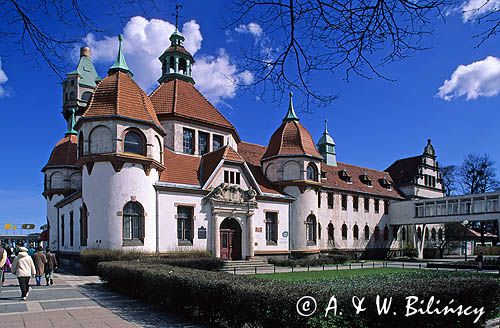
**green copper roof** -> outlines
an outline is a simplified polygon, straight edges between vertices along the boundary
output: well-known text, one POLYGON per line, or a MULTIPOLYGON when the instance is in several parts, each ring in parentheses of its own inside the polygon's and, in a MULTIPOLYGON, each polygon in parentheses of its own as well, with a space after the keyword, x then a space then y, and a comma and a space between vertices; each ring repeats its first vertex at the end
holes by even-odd
POLYGON ((69 111, 71 115, 69 120, 68 123, 68 130, 66 131, 66 135, 77 135, 77 131, 74 128, 76 122, 75 117, 76 108, 70 108, 69 111))
POLYGON ((319 140, 317 144, 319 147, 319 145, 328 144, 335 145, 333 138, 331 136, 328 131, 327 124, 328 120, 326 118, 325 120, 325 128, 324 132, 322 136, 319 140))
POLYGON ((94 88, 101 79, 98 74, 90 58, 86 56, 81 56, 77 67, 74 71, 67 73, 67 75, 79 74, 80 78, 78 82, 80 84, 94 88))
POLYGON ((290 92, 290 96, 289 107, 286 115, 283 119, 283 122, 290 121, 295 121, 293 120, 299 121, 299 119, 295 113, 292 100, 293 96, 293 92, 290 92))
POLYGON ((116 71, 119 71, 127 73, 133 76, 133 74, 130 70, 126 62, 123 52, 122 47, 123 36, 121 33, 118 37, 119 41, 119 47, 117 57, 114 63, 110 68, 108 71, 108 74, 112 73, 116 71))

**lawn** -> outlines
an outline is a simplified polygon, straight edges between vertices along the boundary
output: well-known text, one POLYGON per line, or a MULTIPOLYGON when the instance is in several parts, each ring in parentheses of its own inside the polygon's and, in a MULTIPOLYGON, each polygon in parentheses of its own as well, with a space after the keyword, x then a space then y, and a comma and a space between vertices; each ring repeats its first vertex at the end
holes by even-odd
POLYGON ((357 277, 372 276, 389 275, 402 273, 415 272, 419 270, 415 269, 385 268, 369 268, 367 269, 354 269, 332 270, 319 271, 301 272, 278 273, 274 274, 259 274, 251 276, 256 278, 289 281, 304 281, 325 280, 329 280, 337 278, 357 277))

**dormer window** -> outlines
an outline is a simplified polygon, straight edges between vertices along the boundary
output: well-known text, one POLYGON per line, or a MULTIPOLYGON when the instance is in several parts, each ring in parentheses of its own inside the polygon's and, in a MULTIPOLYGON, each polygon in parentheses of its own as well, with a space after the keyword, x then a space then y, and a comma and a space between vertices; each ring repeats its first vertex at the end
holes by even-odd
POLYGON ((348 183, 352 183, 352 178, 345 169, 338 172, 340 178, 346 182, 348 183))
POLYGON ((386 188, 386 189, 390 190, 392 189, 392 185, 391 181, 390 181, 386 178, 385 177, 379 180, 379 181, 382 187, 386 188))
POLYGON ((360 178, 361 182, 365 184, 366 185, 371 187, 372 185, 372 179, 366 174, 368 173, 365 173, 360 176, 360 178))
POLYGON ((225 170, 224 173, 224 183, 231 184, 235 184, 239 185, 241 179, 240 172, 225 170))

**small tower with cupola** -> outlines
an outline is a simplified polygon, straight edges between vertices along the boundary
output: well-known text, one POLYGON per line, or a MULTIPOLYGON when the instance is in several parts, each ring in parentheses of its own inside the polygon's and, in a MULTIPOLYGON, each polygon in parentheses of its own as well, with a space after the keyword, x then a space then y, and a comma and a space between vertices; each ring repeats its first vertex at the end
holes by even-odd
POLYGON ((87 108, 78 121, 75 128, 78 132, 78 158, 77 165, 82 168, 83 185, 82 200, 87 210, 88 232, 88 248, 128 249, 152 252, 156 250, 155 225, 156 210, 154 185, 159 179, 160 174, 163 169, 163 137, 165 133, 155 114, 151 100, 132 78, 133 75, 126 62, 122 46, 123 38, 120 34, 118 53, 115 61, 108 71, 108 76, 99 83, 87 108))
POLYGON ((192 77, 192 65, 194 64, 194 60, 192 56, 185 48, 183 44, 185 40, 184 36, 179 32, 177 26, 176 27, 175 32, 171 35, 169 39, 171 43, 170 47, 166 49, 159 59, 162 64, 162 74, 158 81, 160 83, 175 79, 182 80, 194 84, 196 83, 192 77))
POLYGON ((316 148, 310 133, 301 125, 295 111, 293 103, 293 94, 290 92, 290 99, 287 113, 283 119, 281 125, 272 135, 265 153, 262 157, 261 161, 265 176, 275 184, 282 186, 284 192, 294 197, 295 201, 290 206, 290 233, 290 247, 292 252, 298 256, 319 253, 318 226, 319 215, 317 203, 318 195, 321 184, 321 165, 323 158, 316 148))
POLYGON ((333 166, 337 166, 335 146, 335 143, 328 131, 328 127, 327 124, 329 120, 325 119, 325 128, 322 136, 319 140, 317 144, 318 149, 323 158, 323 162, 328 165, 333 166))

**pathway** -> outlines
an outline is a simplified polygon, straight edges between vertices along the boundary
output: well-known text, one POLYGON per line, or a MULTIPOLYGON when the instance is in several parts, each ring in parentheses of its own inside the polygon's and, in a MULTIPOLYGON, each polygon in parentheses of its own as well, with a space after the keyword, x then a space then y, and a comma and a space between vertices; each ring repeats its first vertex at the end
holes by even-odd
MULTIPOLYGON (((17 280, 12 274, 8 273, 0 294, 0 328, 29 328, 33 327, 42 328, 56 327, 67 328, 77 327, 88 328, 168 327, 198 327, 183 320, 171 314, 165 314, 158 308, 110 291, 100 282, 98 277, 92 276, 80 276, 65 274, 56 274, 53 286, 43 286, 30 288, 30 293, 27 301, 21 301, 20 292, 17 280)), ((29 282, 34 283, 34 278, 29 282)))

